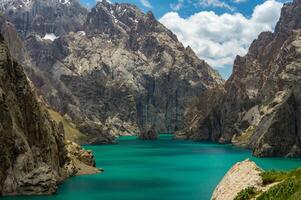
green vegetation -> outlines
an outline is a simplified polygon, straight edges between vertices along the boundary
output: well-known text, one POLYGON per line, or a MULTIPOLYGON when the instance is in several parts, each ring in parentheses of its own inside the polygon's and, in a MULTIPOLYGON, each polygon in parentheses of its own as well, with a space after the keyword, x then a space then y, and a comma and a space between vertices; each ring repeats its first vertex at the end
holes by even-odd
POLYGON ((263 180, 263 184, 266 185, 277 182, 280 182, 286 179, 287 178, 289 173, 285 172, 277 171, 273 170, 271 171, 267 171, 262 173, 261 175, 263 180))
POLYGON ((240 145, 242 145, 247 144, 252 135, 253 135, 255 128, 254 126, 251 126, 249 127, 240 135, 235 138, 237 141, 236 143, 240 145))
POLYGON ((256 192, 254 187, 249 187, 239 192, 237 196, 236 196, 234 200, 249 200, 254 197, 256 196, 256 192))
MULTIPOLYGON (((297 183, 293 180, 288 179, 274 186, 266 192, 265 192, 258 197, 257 200, 282 200, 286 199, 297 200, 298 199, 293 198, 292 198, 299 189, 299 191, 301 190, 300 183, 297 183)), ((301 200, 300 199, 299 197, 298 200, 301 200)))
POLYGON ((48 111, 51 117, 54 121, 58 123, 62 122, 63 126, 64 126, 65 136, 67 140, 73 141, 79 143, 80 143, 86 139, 86 136, 77 129, 74 124, 73 124, 65 118, 59 113, 53 110, 48 108, 48 111))
POLYGON ((268 190, 267 191, 262 193, 256 192, 254 188, 247 188, 238 193, 238 194, 234 200, 249 200, 253 199, 260 200, 301 200, 301 168, 289 172, 271 171, 264 172, 261 174, 263 181, 263 185, 268 185, 274 183, 280 183, 273 186, 268 190))
POLYGON ((269 184, 277 182, 281 182, 271 188, 266 192, 262 193, 257 199, 258 200, 287 200, 300 200, 301 198, 301 168, 297 169, 290 172, 279 172, 275 171, 265 172, 262 175, 264 184, 269 184))

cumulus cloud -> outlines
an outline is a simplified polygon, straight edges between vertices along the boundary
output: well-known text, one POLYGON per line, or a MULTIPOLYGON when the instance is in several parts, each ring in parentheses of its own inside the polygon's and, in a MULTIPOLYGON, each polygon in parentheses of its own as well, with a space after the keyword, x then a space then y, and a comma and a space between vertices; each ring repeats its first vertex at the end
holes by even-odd
POLYGON ((170 8, 175 11, 179 11, 183 6, 184 4, 184 0, 178 0, 178 2, 174 4, 175 3, 170 4, 170 8))
POLYGON ((243 3, 249 1, 247 0, 232 0, 236 3, 243 3))
POLYGON ((143 6, 148 8, 152 8, 152 7, 151 3, 147 0, 140 0, 140 2, 143 6))
MULTIPOLYGON (((96 2, 104 2, 105 1, 111 4, 112 4, 111 0, 96 0, 96 2)), ((86 3, 87 7, 90 7, 91 6, 89 2, 86 3)))
POLYGON ((220 0, 197 0, 199 1, 194 5, 199 6, 200 6, 204 8, 205 7, 216 7, 228 9, 232 11, 233 11, 236 9, 225 2, 220 0))
POLYGON ((200 58, 204 59, 215 68, 219 68, 228 66, 232 66, 234 59, 237 55, 245 55, 252 41, 257 37, 260 32, 267 31, 273 31, 274 28, 279 18, 282 4, 274 0, 268 0, 254 8, 252 16, 248 19, 240 13, 235 13, 231 14, 227 13, 219 15, 211 11, 205 11, 197 13, 187 18, 181 18, 177 12, 170 12, 164 15, 160 20, 165 26, 174 32, 185 46, 191 46, 200 58))

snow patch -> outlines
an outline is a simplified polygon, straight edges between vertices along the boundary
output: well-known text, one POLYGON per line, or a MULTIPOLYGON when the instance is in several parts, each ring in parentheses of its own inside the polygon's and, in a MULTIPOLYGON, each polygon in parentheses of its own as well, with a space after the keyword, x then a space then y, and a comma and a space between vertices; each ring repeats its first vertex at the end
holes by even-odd
POLYGON ((138 23, 138 20, 131 17, 128 18, 135 23, 138 23))
POLYGON ((70 0, 59 0, 59 3, 70 5, 71 4, 70 0))
POLYGON ((189 82, 191 86, 194 86, 198 84, 198 82, 196 81, 190 80, 189 82))
POLYGON ((108 0, 96 0, 102 2, 102 3, 106 3, 106 2, 110 4, 112 4, 112 1, 108 0))
POLYGON ((49 40, 54 41, 54 40, 60 38, 58 37, 53 33, 46 33, 46 34, 43 39, 45 40, 49 40))
POLYGON ((86 32, 84 31, 79 31, 78 33, 83 36, 87 35, 86 34, 86 32))

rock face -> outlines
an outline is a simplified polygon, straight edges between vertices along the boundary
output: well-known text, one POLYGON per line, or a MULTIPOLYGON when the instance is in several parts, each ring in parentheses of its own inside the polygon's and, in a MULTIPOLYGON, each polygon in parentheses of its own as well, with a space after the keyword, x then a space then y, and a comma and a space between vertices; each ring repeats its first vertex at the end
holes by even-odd
POLYGON ((260 190, 262 187, 262 183, 263 181, 261 176, 260 175, 263 171, 262 169, 258 167, 255 163, 249 160, 245 160, 245 161, 235 164, 227 173, 222 180, 215 189, 211 198, 211 200, 234 200, 238 193, 244 189, 249 188, 253 188, 256 190, 260 190))
POLYGON ((63 132, 48 119, 46 114, 41 110, 33 94, 21 67, 10 58, 7 47, 4 43, 3 37, 1 35, 0 44, 0 49, 1 85, 0 89, 1 97, 0 101, 1 119, 0 139, 1 147, 0 194, 28 194, 33 193, 40 194, 44 193, 48 194, 52 193, 56 190, 57 178, 63 176, 63 169, 65 161, 65 156, 66 152, 64 148, 63 132))
MULTIPOLYGON (((55 122, 51 120, 47 112, 37 99, 25 75, 21 66, 13 60, 5 43, 2 35, 0 33, 0 147, 0 195, 11 195, 48 194, 52 194, 56 191, 58 183, 68 177, 76 173, 77 169, 76 165, 72 164, 68 155, 68 151, 65 146, 64 131, 61 124, 58 126, 55 122)), ((0 15, 0 26, 4 21, 0 15)))
POLYGON ((221 97, 224 95, 225 91, 223 85, 219 85, 219 86, 208 90, 204 92, 201 96, 197 97, 191 99, 189 105, 185 111, 184 116, 184 129, 181 130, 176 132, 175 137, 177 139, 182 139, 205 140, 209 140, 211 139, 207 133, 206 135, 203 131, 200 135, 200 125, 205 121, 203 120, 207 120, 206 117, 211 113, 213 108, 214 108, 221 103, 221 97))
MULTIPOLYGON (((215 104, 197 123, 196 130, 191 133, 183 134, 190 138, 211 140, 223 143, 232 143, 253 149, 254 154, 258 156, 301 156, 301 126, 301 28, 301 1, 295 0, 294 2, 285 4, 282 10, 281 17, 277 25, 274 33, 268 32, 261 33, 258 38, 252 44, 247 55, 243 57, 237 56, 234 65, 233 73, 225 85, 224 92, 211 97, 211 99, 218 99, 215 104)), ((187 128, 192 127, 191 123, 187 128)))
MULTIPOLYGON (((32 63, 26 70, 31 80, 52 107, 63 115, 68 115, 81 131, 88 134, 92 142, 103 143, 114 140, 114 136, 125 134, 136 134, 148 124, 153 124, 158 132, 171 132, 182 129, 184 125, 184 111, 191 98, 198 96, 208 89, 223 83, 219 75, 206 63, 195 55, 190 47, 186 48, 177 40, 176 36, 156 20, 151 12, 144 14, 135 6, 128 4, 111 4, 104 0, 100 2, 89 12, 79 8, 76 2, 61 5, 60 1, 53 3, 49 0, 43 7, 39 0, 33 0, 26 6, 7 9, 6 15, 10 22, 14 24, 19 33, 24 35, 23 40, 25 49, 28 53, 27 58, 23 59, 22 63, 32 63), (77 22, 74 27, 66 26, 61 30, 62 23, 56 24, 59 20, 71 24, 68 20, 74 16, 77 22), (24 31, 23 17, 20 13, 29 13, 28 24, 28 31, 24 31), (50 7, 55 17, 44 14, 44 6, 50 7), (49 22, 55 29, 44 32, 39 27, 46 27, 49 22), (47 23, 42 23, 40 19, 47 19, 47 23), (73 11, 69 18, 68 11, 73 11)), ((13 0, 14 4, 18 4, 18 0, 13 0)))
POLYGON ((68 153, 67 156, 69 159, 69 167, 74 168, 75 170, 76 175, 91 174, 99 173, 100 171, 101 170, 96 168, 96 163, 94 157, 94 156, 90 150, 85 150, 75 143, 67 140, 66 147, 68 153))
POLYGON ((72 31, 76 32, 83 29, 82 25, 86 18, 88 11, 80 5, 77 0, 16 0, 6 1, 4 0, 2 7, 5 14, 15 26, 18 32, 23 39, 32 33, 35 33, 43 37, 46 36, 50 39, 63 34, 72 31))
POLYGON ((139 139, 144 140, 154 140, 158 139, 158 133, 156 129, 155 125, 146 125, 139 134, 138 137, 139 135, 139 139))

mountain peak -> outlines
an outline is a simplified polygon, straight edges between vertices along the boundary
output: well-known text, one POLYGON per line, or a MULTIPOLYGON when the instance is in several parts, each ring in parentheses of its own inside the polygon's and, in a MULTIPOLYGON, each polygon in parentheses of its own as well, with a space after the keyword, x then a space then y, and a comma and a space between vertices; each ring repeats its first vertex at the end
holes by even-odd
POLYGON ((301 0, 294 0, 294 4, 301 4, 301 0))
POLYGON ((31 5, 32 5, 33 1, 34 0, 2 0, 0 3, 0 9, 5 10, 15 10, 27 8, 31 5))
POLYGON ((106 1, 108 0, 102 0, 97 2, 95 7, 103 6, 107 8, 110 8, 112 4, 113 3, 106 1))
POLYGON ((290 3, 286 3, 283 7, 281 11, 281 15, 279 20, 276 26, 275 31, 276 34, 283 34, 288 35, 293 31, 291 30, 301 28, 301 16, 300 18, 301 10, 301 0, 294 0, 294 2, 290 3))
POLYGON ((146 15, 148 19, 152 20, 156 20, 154 15, 152 11, 148 11, 146 15))
POLYGON ((112 35, 128 35, 129 32, 137 27, 138 23, 141 19, 145 18, 145 14, 140 11, 135 5, 124 3, 111 3, 105 0, 97 2, 97 4, 91 11, 88 15, 88 19, 85 25, 88 33, 100 33, 112 35))
MULTIPOLYGON (((234 63, 233 72, 230 78, 225 83, 225 91, 216 95, 210 96, 204 96, 211 102, 215 102, 211 108, 203 107, 201 105, 207 105, 203 102, 198 104, 201 113, 205 113, 205 117, 198 123, 195 133, 190 134, 194 127, 195 122, 188 128, 187 135, 191 138, 197 138, 208 139, 222 143, 232 143, 236 145, 243 146, 253 149, 253 154, 257 156, 274 156, 293 157, 301 155, 301 146, 296 139, 301 129, 299 121, 301 117, 300 106, 301 99, 300 92, 301 91, 300 84, 301 79, 300 74, 300 52, 301 44, 300 40, 301 30, 301 0, 296 0, 292 2, 284 4, 279 21, 274 32, 262 32, 258 37, 251 45, 247 54, 243 57, 237 56, 234 63)), ((191 109, 196 105, 192 105, 191 109)))
MULTIPOLYGON (((110 136, 112 132, 107 132, 107 124, 113 117, 128 124, 131 131, 135 131, 139 127, 146 127, 154 124, 159 132, 170 132, 181 129, 184 125, 183 116, 190 97, 196 97, 204 91, 222 83, 220 76, 204 61, 199 59, 192 50, 186 50, 173 33, 155 19, 153 12, 144 13, 134 5, 123 3, 111 3, 107 0, 100 1, 90 11, 86 11, 73 0, 70 5, 66 6, 71 1, 63 0, 43 0, 47 2, 34 5, 29 12, 22 10, 11 14, 6 13, 8 18, 16 25, 18 32, 23 33, 26 47, 32 60, 36 66, 31 65, 27 68, 37 68, 46 73, 40 78, 45 85, 41 87, 41 81, 35 82, 41 91, 47 98, 48 103, 61 112, 70 116, 73 121, 85 123, 78 128, 90 134, 92 139, 95 129, 105 128, 97 132, 110 136), (54 98, 49 90, 43 88, 52 88, 57 91, 54 98), (103 109, 103 104, 113 108, 109 110, 103 109), (29 39, 28 35, 35 35, 37 39, 29 39), (23 19, 29 13, 28 23, 23 19), (88 119, 92 121, 86 124, 83 120, 88 119), (44 40, 38 38, 50 39, 54 41, 44 40), (145 109, 148 108, 156 108, 156 110, 145 109), (171 107, 178 107, 172 110, 171 107), (86 109, 88 107, 94 110, 86 109)), ((36 80, 36 76, 32 74, 31 79, 36 80)))
POLYGON ((5 12, 10 11, 19 11, 31 9, 33 5, 38 5, 42 7, 48 6, 49 7, 59 7, 63 5, 64 6, 79 5, 79 1, 77 0, 1 0, 0 5, 0 9, 4 10, 5 12))
POLYGON ((82 26, 86 18, 87 13, 87 9, 83 7, 79 4, 78 0, 10 0, 6 1, 6 0, 2 2, 2 6, 1 8, 9 21, 15 25, 17 30, 22 37, 26 38, 31 31, 43 37, 47 34, 53 34, 59 36, 67 32, 71 31, 76 32, 82 30, 82 26))

